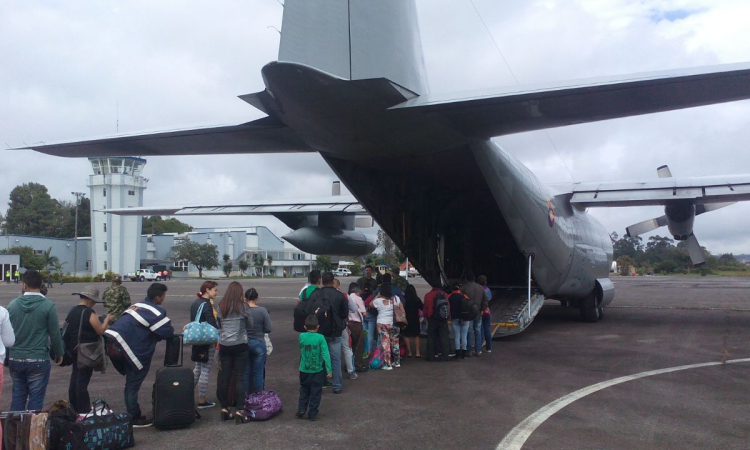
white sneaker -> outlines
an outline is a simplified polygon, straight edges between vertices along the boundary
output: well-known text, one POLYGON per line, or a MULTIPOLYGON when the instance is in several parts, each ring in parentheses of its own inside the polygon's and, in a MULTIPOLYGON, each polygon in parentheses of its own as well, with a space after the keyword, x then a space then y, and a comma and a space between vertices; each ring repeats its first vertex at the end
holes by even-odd
POLYGON ((400 363, 397 363, 392 366, 395 368, 399 368, 401 367, 400 363))
POLYGON ((486 353, 490 353, 493 351, 489 350, 485 350, 486 353))
POLYGON ((384 370, 393 370, 393 367, 384 365, 381 369, 384 370))

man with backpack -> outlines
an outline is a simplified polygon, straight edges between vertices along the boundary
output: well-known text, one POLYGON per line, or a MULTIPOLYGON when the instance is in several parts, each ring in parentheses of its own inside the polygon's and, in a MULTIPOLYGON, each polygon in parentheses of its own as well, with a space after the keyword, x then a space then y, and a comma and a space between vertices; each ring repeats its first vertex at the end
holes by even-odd
POLYGON ((330 272, 326 272, 322 276, 323 287, 313 291, 307 303, 306 313, 313 314, 317 317, 319 325, 318 332, 324 336, 328 345, 332 368, 332 383, 335 394, 340 394, 343 387, 341 361, 342 345, 342 333, 346 326, 349 313, 348 302, 343 294, 334 287, 334 275, 330 272))
POLYGON ((467 338, 469 356, 480 356, 482 345, 482 319, 481 312, 487 308, 488 304, 488 298, 483 286, 475 282, 475 274, 470 270, 466 270, 464 276, 466 282, 463 286, 462 291, 468 299, 464 301, 463 310, 464 310, 463 319, 469 322, 468 339, 467 338))
POLYGON ((320 287, 321 271, 316 269, 311 271, 308 276, 308 281, 299 293, 299 297, 301 304, 308 300, 313 292, 320 287))
POLYGON ((446 295, 440 287, 435 287, 425 295, 423 312, 428 321, 427 353, 426 358, 427 361, 447 361, 449 353, 449 338, 448 321, 450 318, 450 310, 446 295), (440 359, 436 358, 439 351, 440 359), (439 348, 435 348, 437 343, 439 343, 439 348))

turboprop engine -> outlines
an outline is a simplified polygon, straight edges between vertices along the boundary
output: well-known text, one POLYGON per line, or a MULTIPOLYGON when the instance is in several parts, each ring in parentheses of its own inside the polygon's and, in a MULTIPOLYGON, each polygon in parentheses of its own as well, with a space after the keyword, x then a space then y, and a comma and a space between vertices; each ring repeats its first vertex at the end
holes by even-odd
MULTIPOLYGON (((705 263, 703 251, 693 231, 695 216, 733 204, 733 202, 695 204, 692 200, 673 200, 666 204, 664 215, 659 217, 643 221, 626 228, 627 236, 637 236, 649 232, 666 225, 671 235, 678 241, 684 241, 693 265, 697 266, 705 263)), ((657 168, 658 178, 671 178, 672 174, 668 166, 664 165, 657 168)))
POLYGON ((376 249, 376 241, 374 237, 357 230, 347 230, 317 226, 306 226, 293 231, 282 237, 287 241, 304 252, 320 255, 359 256, 371 253, 376 249))

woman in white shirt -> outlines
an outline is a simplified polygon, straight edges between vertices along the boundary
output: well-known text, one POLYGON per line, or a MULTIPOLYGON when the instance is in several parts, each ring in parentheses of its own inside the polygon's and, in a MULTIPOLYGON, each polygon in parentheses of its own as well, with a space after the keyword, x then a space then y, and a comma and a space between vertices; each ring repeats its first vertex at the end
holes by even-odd
POLYGON ((383 354, 383 370, 392 370, 393 367, 400 368, 400 358, 399 339, 400 331, 399 327, 393 325, 393 309, 401 303, 397 296, 392 296, 391 284, 383 284, 380 289, 379 293, 372 305, 378 310, 377 322, 378 335, 383 354))
MULTIPOLYGON (((12 347, 15 342, 15 338, 14 331, 11 324, 8 311, 4 307, 0 306, 0 393, 2 392, 4 371, 3 363, 5 359, 7 348, 12 347)), ((0 426, 0 442, 3 441, 2 429, 0 426)))

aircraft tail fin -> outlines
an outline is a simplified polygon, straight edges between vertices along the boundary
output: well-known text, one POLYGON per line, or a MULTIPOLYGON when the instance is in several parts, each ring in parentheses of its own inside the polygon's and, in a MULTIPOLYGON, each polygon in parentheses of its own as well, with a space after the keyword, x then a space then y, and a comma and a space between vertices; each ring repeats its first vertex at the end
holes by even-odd
POLYGON ((285 0, 278 60, 304 64, 339 77, 352 80, 378 78, 386 78, 420 95, 428 94, 428 89, 418 25, 415 0, 328 0, 321 2, 306 0, 285 0))

